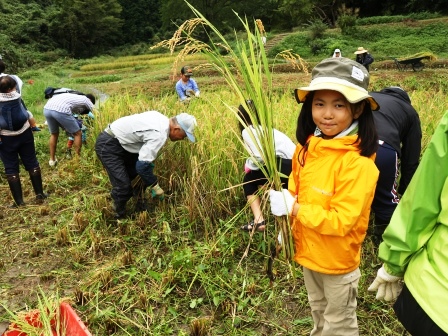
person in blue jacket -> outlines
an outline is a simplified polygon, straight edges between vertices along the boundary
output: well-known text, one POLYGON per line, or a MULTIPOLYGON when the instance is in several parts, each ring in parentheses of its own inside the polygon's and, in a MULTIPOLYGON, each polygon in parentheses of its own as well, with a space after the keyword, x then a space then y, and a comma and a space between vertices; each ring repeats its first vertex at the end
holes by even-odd
POLYGON ((181 68, 181 77, 176 84, 175 88, 181 102, 189 102, 190 98, 195 97, 200 97, 200 92, 198 86, 195 80, 191 78, 193 76, 193 72, 191 67, 187 65, 181 68))
POLYGON ((395 211, 388 226, 383 235, 383 241, 379 247, 379 257, 384 263, 378 271, 377 276, 368 290, 377 292, 376 298, 391 301, 397 299, 393 307, 397 317, 409 333, 415 336, 448 336, 448 322, 446 310, 448 306, 448 255, 447 251, 448 241, 448 110, 435 131, 430 142, 410 183, 395 211), (400 282, 404 278, 404 285, 400 293, 400 282))

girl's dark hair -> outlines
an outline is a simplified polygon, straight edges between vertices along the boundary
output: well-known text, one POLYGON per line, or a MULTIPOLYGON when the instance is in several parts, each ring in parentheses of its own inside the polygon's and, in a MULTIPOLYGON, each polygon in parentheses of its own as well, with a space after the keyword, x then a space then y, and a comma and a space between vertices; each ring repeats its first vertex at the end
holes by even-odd
POLYGON ((312 103, 314 95, 314 91, 311 91, 306 97, 298 117, 296 133, 296 137, 298 142, 303 146, 305 146, 309 136, 314 133, 315 129, 316 129, 316 125, 313 120, 312 115, 312 103))
MULTIPOLYGON (((366 100, 365 102, 363 111, 358 120, 358 137, 356 142, 362 156, 370 157, 372 155, 377 152, 378 142, 378 136, 375 125, 372 110, 370 105, 366 100)), ((307 96, 303 105, 297 121, 296 137, 298 142, 303 146, 305 146, 309 136, 313 134, 316 128, 316 125, 313 120, 312 115, 312 103, 314 95, 314 90, 307 95, 307 96)), ((357 104, 363 104, 363 101, 355 104, 355 109, 357 104)))
POLYGON ((6 75, 8 76, 1 76, 0 79, 0 93, 7 93, 9 92, 17 86, 17 84, 14 78, 10 76, 6 75))
MULTIPOLYGON (((251 119, 249 114, 242 104, 240 104, 238 108, 238 114, 240 118, 244 121, 244 124, 240 122, 239 123, 239 128, 241 132, 245 129, 246 126, 251 126, 253 123, 251 119)), ((246 104, 251 110, 255 115, 256 119, 257 122, 260 123, 258 113, 254 104, 252 100, 248 100, 247 99, 246 104)))

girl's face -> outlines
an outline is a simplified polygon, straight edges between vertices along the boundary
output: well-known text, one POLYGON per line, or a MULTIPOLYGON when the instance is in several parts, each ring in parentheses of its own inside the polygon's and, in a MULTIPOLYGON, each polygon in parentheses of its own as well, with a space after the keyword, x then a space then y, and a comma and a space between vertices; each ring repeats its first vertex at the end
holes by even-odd
POLYGON ((314 122, 319 128, 322 131, 324 139, 331 139, 346 129, 352 124, 353 120, 358 118, 362 114, 362 109, 360 108, 352 112, 352 106, 345 98, 342 94, 336 91, 328 90, 319 90, 314 92, 314 97, 312 103, 312 117, 314 122))

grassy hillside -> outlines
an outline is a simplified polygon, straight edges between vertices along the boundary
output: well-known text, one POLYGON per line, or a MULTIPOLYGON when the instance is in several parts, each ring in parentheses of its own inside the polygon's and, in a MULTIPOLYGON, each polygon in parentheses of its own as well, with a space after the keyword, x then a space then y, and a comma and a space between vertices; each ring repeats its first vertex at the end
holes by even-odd
MULTIPOLYGON (((313 327, 300 268, 288 265, 282 257, 274 263, 275 281, 271 283, 266 274, 266 260, 274 232, 274 219, 269 215, 266 233, 251 236, 238 230, 240 226, 252 218, 246 206, 241 185, 245 153, 240 143, 236 120, 225 105, 236 106, 240 103, 223 79, 208 67, 205 57, 191 55, 182 60, 166 54, 120 58, 105 57, 83 61, 66 60, 45 69, 30 70, 20 74, 25 83, 24 99, 44 130, 35 134, 36 147, 43 172, 44 188, 51 195, 44 204, 35 203, 27 172, 21 170, 21 176, 27 207, 10 209, 12 201, 5 177, 0 175, 0 192, 3 200, 0 225, 0 242, 4 251, 0 257, 0 312, 3 321, 12 319, 4 308, 17 312, 37 307, 37 294, 52 302, 65 298, 71 302, 94 335, 307 335, 313 327), (149 201, 153 211, 149 213, 135 214, 124 220, 114 221, 109 194, 110 183, 93 150, 95 138, 110 122, 122 116, 155 109, 171 117, 185 110, 196 116, 199 124, 196 145, 185 142, 168 143, 157 160, 155 172, 169 197, 163 202, 149 201), (89 138, 80 158, 65 158, 66 137, 61 133, 58 146, 59 165, 53 170, 48 165, 48 134, 42 114, 45 86, 64 86, 101 96, 94 123, 89 127, 89 138), (174 89, 180 67, 187 63, 195 67, 195 76, 201 89, 201 98, 184 105, 178 102, 174 89)), ((424 147, 448 104, 447 69, 424 68, 421 72, 400 71, 392 67, 371 71, 371 90, 377 90, 390 85, 399 85, 408 91, 422 121, 424 147)), ((358 307, 360 335, 403 335, 403 329, 396 319, 390 304, 377 301, 367 289, 380 265, 368 235, 363 245, 358 307)), ((292 96, 292 89, 310 81, 310 73, 295 70, 284 63, 273 71, 275 93, 272 97, 275 126, 294 139, 296 121, 300 108, 292 96)), ((301 54, 311 65, 319 59, 316 55, 309 58, 301 54)), ((356 49, 358 41, 346 45, 347 50, 356 49)), ((134 209, 132 199, 128 211, 134 209)))
POLYGON ((341 34, 341 29, 326 29, 320 38, 310 38, 313 34, 308 30, 302 30, 291 34, 286 37, 278 44, 270 50, 269 54, 273 56, 280 51, 290 49, 306 60, 314 61, 331 56, 337 47, 341 50, 344 57, 354 58, 353 52, 361 45, 374 56, 376 62, 386 61, 398 57, 412 55, 418 52, 431 52, 441 59, 448 59, 448 51, 444 42, 448 33, 448 17, 443 18, 417 21, 409 20, 394 23, 358 26, 348 34, 341 34))

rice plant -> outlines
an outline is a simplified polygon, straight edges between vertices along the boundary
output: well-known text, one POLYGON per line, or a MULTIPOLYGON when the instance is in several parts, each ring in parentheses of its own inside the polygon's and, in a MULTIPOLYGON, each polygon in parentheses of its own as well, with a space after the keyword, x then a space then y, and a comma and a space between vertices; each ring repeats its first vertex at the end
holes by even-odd
MULTIPOLYGON (((182 59, 187 55, 201 53, 205 55, 209 61, 207 65, 219 73, 225 80, 229 88, 249 113, 251 122, 261 135, 259 142, 251 128, 248 128, 249 133, 258 150, 261 154, 264 164, 258 164, 260 169, 267 176, 271 186, 277 189, 281 188, 280 173, 277 169, 277 161, 275 153, 273 134, 273 85, 271 68, 265 53, 262 37, 265 33, 261 20, 256 20, 251 24, 247 19, 239 18, 245 29, 246 40, 239 39, 235 33, 236 44, 233 48, 223 35, 199 12, 192 6, 188 4, 197 18, 188 20, 181 25, 170 40, 160 42, 156 47, 165 46, 173 53, 179 46, 183 46, 176 59, 182 59), (205 43, 194 38, 193 31, 201 26, 206 32, 210 42, 205 43), (248 103, 249 99, 256 106, 255 111, 248 103)), ((288 218, 277 219, 277 232, 281 232, 283 243, 281 247, 287 260, 292 259, 293 251, 288 218)), ((285 52, 279 56, 294 62, 294 64, 298 69, 306 71, 306 67, 299 56, 285 52)), ((221 99, 222 104, 227 107, 229 112, 241 123, 248 126, 238 115, 237 109, 226 100, 221 99)))

